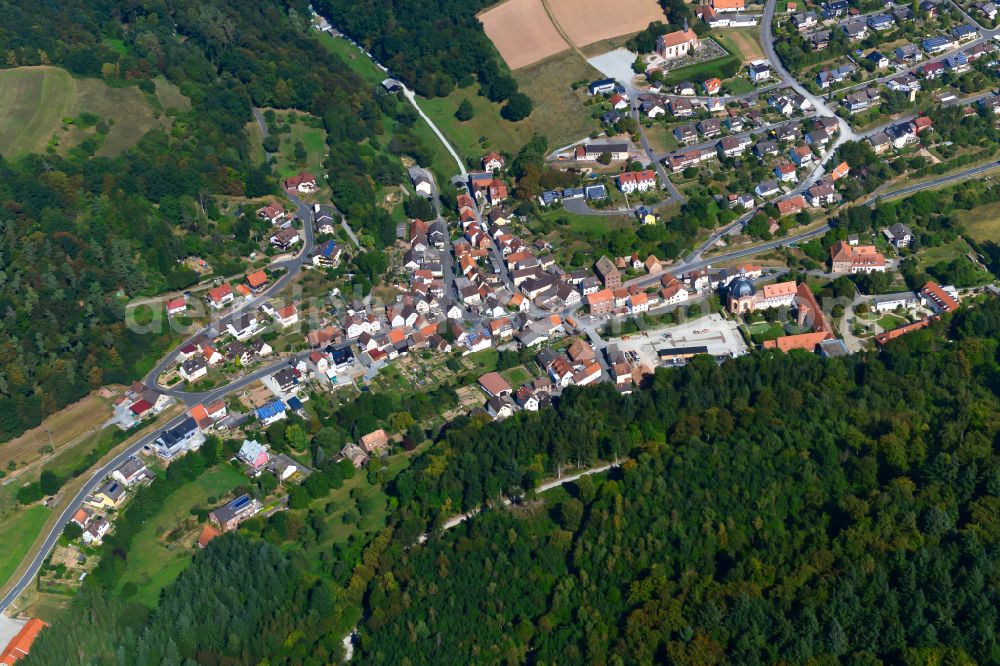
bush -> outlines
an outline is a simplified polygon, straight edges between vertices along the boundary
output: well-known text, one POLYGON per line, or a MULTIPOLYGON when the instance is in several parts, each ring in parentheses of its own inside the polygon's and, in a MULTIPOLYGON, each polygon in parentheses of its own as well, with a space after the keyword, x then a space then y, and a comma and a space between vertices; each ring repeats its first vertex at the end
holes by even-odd
POLYGON ((474 109, 471 103, 468 99, 463 99, 458 108, 455 114, 456 119, 462 122, 470 120, 474 117, 475 113, 474 109))
POLYGON ((517 122, 526 118, 532 113, 533 108, 531 100, 525 93, 515 92, 508 99, 506 104, 501 110, 501 116, 508 121, 517 122))

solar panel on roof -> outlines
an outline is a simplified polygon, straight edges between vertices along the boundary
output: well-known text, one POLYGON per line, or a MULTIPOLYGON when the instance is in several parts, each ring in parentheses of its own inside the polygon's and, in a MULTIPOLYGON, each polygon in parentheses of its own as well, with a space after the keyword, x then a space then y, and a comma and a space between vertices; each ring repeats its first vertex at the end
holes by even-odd
POLYGON ((248 495, 243 495, 235 500, 230 504, 230 508, 235 511, 237 511, 243 508, 249 504, 251 500, 248 495))

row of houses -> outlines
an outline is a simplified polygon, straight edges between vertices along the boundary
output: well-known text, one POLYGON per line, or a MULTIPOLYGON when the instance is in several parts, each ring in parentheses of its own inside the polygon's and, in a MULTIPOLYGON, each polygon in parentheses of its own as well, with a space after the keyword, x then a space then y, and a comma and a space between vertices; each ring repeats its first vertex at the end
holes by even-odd
POLYGON ((116 468, 97 489, 85 498, 83 506, 76 510, 69 521, 82 529, 81 541, 88 546, 100 545, 104 537, 112 528, 115 513, 119 511, 136 488, 151 483, 155 479, 155 475, 140 458, 133 456, 116 468))

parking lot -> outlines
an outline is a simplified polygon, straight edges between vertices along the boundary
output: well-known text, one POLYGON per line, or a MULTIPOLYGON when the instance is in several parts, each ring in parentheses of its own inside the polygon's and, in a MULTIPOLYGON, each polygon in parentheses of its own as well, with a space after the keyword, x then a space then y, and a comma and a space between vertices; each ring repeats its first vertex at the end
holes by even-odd
POLYGON ((718 314, 711 314, 678 325, 655 329, 617 338, 608 338, 607 342, 618 346, 619 350, 626 353, 634 352, 638 357, 638 362, 653 367, 660 365, 658 350, 666 350, 705 346, 710 355, 735 357, 748 353, 748 347, 739 331, 737 322, 727 320, 718 314))

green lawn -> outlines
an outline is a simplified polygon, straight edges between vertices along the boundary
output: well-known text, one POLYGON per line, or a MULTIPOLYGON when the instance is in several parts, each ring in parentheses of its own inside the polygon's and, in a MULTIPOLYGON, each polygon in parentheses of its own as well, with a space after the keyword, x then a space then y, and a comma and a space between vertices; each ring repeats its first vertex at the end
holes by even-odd
MULTIPOLYGON (((700 80, 715 76, 721 76, 720 66, 731 61, 739 61, 735 56, 728 56, 701 63, 698 63, 672 70, 666 75, 665 79, 666 85, 675 85, 681 82, 689 80, 700 80)), ((726 79, 727 83, 731 79, 726 79)))
POLYGON ((334 37, 326 33, 313 35, 326 50, 337 56, 362 78, 372 85, 376 85, 386 78, 386 74, 356 47, 349 43, 346 39, 334 37))
POLYGON ((918 251, 916 255, 922 266, 926 267, 934 265, 938 263, 951 261, 957 258, 965 256, 972 249, 965 240, 960 237, 948 243, 939 246, 922 248, 918 251))
POLYGON ((65 478, 77 471, 85 470, 93 465, 110 450, 128 438, 129 434, 115 427, 102 429, 83 439, 66 450, 53 460, 45 464, 42 469, 54 472, 58 476, 65 478))
POLYGON ((748 93, 754 90, 753 84, 747 79, 738 77, 725 80, 725 85, 728 87, 732 94, 743 94, 748 93))
POLYGON ((502 372, 503 377, 507 380, 510 385, 516 389, 518 387, 532 379, 531 373, 523 366, 516 366, 518 367, 511 368, 502 372))
POLYGON ((1000 244, 1000 202, 977 207, 967 211, 956 211, 954 214, 958 221, 963 226, 970 237, 978 241, 992 241, 1000 244))
POLYGON ((14 158, 31 152, 42 153, 51 136, 61 124, 63 118, 70 114, 76 94, 76 80, 65 70, 53 67, 23 67, 0 71, 0 153, 9 158, 14 158))
MULTIPOLYGON (((276 119, 275 124, 281 127, 286 126, 290 127, 290 132, 277 134, 280 141, 280 148, 277 155, 276 173, 283 178, 295 175, 301 171, 308 171, 318 176, 324 173, 323 161, 327 152, 326 133, 322 127, 313 127, 317 122, 311 115, 300 112, 294 112, 295 121, 291 122, 292 112, 275 111, 276 119), (300 163, 295 159, 295 147, 297 142, 301 142, 306 151, 306 159, 300 163)), ((259 129, 254 134, 255 142, 263 142, 259 129)))
POLYGON ((6 582, 16 569, 41 531, 44 524, 50 514, 50 509, 40 504, 36 504, 27 508, 20 509, 7 520, 0 524, 0 532, 4 546, 0 551, 0 582, 6 582))
POLYGON ((490 348, 470 354, 464 359, 472 363, 474 371, 484 374, 496 370, 499 356, 499 352, 495 349, 490 348))
POLYGON ((484 153, 493 150, 515 154, 531 135, 529 122, 513 123, 502 119, 499 114, 502 105, 492 103, 479 93, 479 84, 475 83, 470 87, 457 90, 447 97, 419 100, 420 106, 445 135, 462 157, 478 161, 484 153), (475 114, 473 118, 462 123, 454 115, 463 100, 467 100, 472 104, 475 114))
POLYGON ((223 464, 208 470, 195 480, 186 484, 170 495, 156 515, 147 522, 136 536, 128 553, 127 565, 119 583, 119 591, 124 583, 131 581, 140 588, 134 599, 149 606, 155 606, 161 590, 175 579, 191 560, 193 550, 189 539, 168 543, 165 536, 189 520, 194 530, 201 529, 193 525, 195 518, 190 514, 191 509, 197 507, 209 509, 221 504, 226 500, 233 489, 247 482, 247 477, 231 465, 223 464))
POLYGON ((542 213, 541 218, 559 224, 565 220, 567 226, 573 231, 587 235, 599 235, 611 230, 623 228, 633 223, 635 219, 628 216, 583 215, 571 213, 562 208, 542 213))
POLYGON ((155 127, 168 130, 172 120, 155 107, 186 109, 190 103, 174 86, 161 77, 156 80, 157 96, 148 98, 134 86, 112 87, 95 78, 74 79, 67 71, 56 67, 41 66, 16 68, 0 71, 0 154, 14 159, 29 153, 43 153, 50 147, 64 155, 87 139, 97 142, 96 155, 113 156, 135 145, 146 132, 155 127), (106 135, 97 134, 95 122, 83 123, 80 118, 86 112, 109 125, 106 135))
POLYGON ((750 325, 750 331, 755 340, 772 340, 781 337, 785 335, 784 327, 778 323, 773 323, 764 321, 755 323, 750 325))
POLYGON ((909 322, 903 317, 892 313, 885 313, 876 323, 884 330, 892 330, 909 322))

